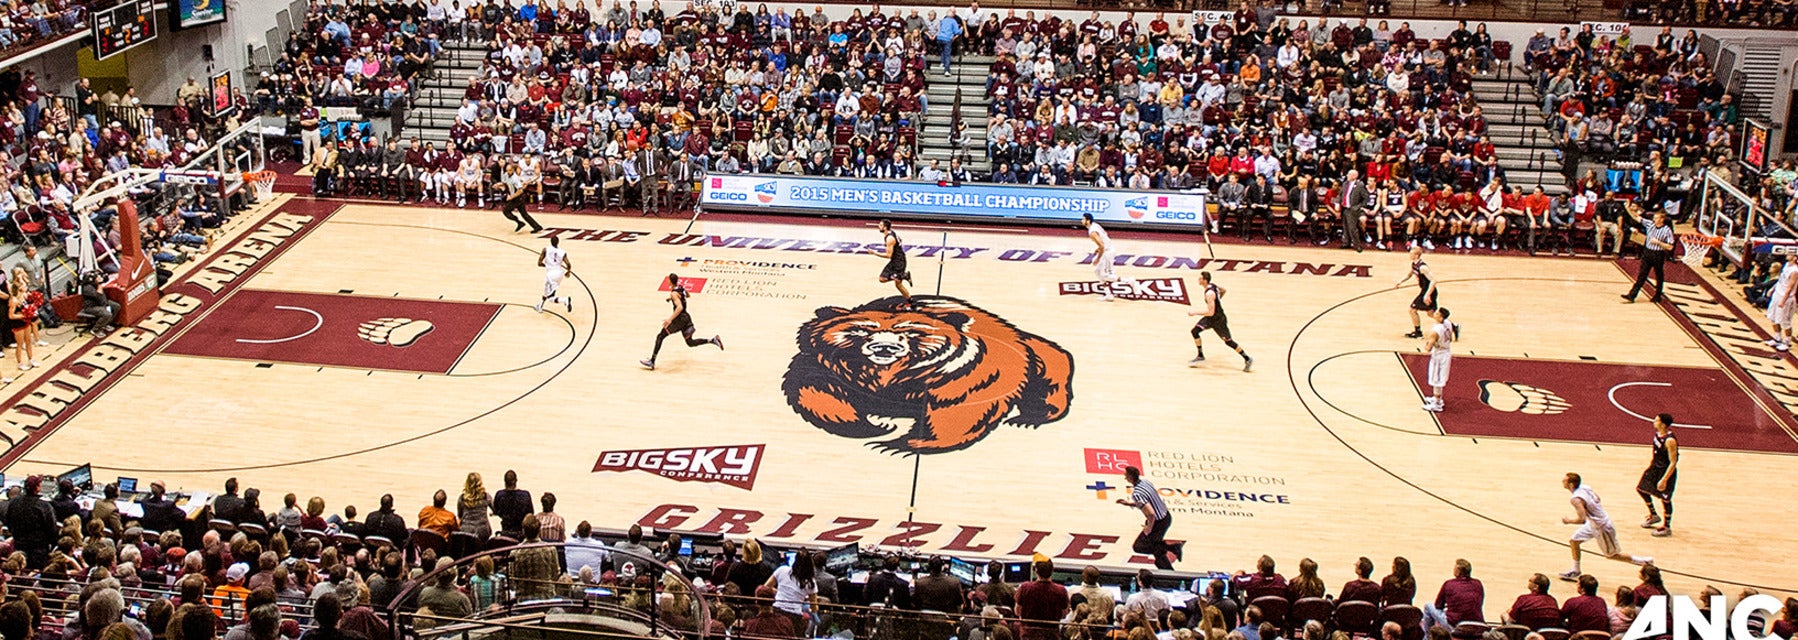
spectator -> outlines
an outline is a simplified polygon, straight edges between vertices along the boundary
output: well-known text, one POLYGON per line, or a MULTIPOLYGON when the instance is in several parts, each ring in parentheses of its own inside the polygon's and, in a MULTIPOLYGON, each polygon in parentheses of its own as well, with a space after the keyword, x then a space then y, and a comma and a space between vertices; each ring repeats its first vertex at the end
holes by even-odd
MULTIPOLYGON (((355 534, 359 528, 368 535, 377 535, 395 541, 403 538, 407 529, 403 518, 394 511, 392 494, 384 494, 381 498, 377 510, 369 514, 364 522, 356 527, 354 507, 346 507, 345 518, 338 524, 340 531, 355 534)), ((441 508, 446 499, 441 490, 434 496, 432 509, 420 511, 419 528, 429 529, 445 535, 456 527, 453 514, 448 514, 441 508), (431 515, 430 526, 426 526, 427 518, 427 510, 431 515), (448 520, 443 519, 444 514, 449 516, 448 520)))
POLYGON ((1550 582, 1547 576, 1538 573, 1531 577, 1525 594, 1519 596, 1510 609, 1502 617, 1506 623, 1522 625, 1534 631, 1544 628, 1558 626, 1561 622, 1561 608, 1553 596, 1548 593, 1550 582))
POLYGON ((554 512, 557 499, 553 493, 545 492, 539 499, 542 506, 542 512, 536 514, 540 525, 540 538, 545 542, 563 542, 566 538, 566 524, 562 516, 554 512))
POLYGON ((913 598, 915 606, 922 610, 937 611, 950 614, 961 613, 964 600, 964 591, 960 580, 946 574, 948 560, 940 556, 933 556, 926 562, 926 574, 917 578, 913 588, 913 598))
POLYGON ((815 566, 809 551, 798 550, 791 564, 777 567, 764 585, 776 589, 773 604, 775 610, 789 618, 793 628, 802 632, 808 628, 809 612, 816 602, 818 587, 815 578, 815 566))
POLYGON ((1325 598, 1326 588, 1322 580, 1317 575, 1317 563, 1309 558, 1304 558, 1299 565, 1299 574, 1289 582, 1286 596, 1291 603, 1303 598, 1325 598))
MULTIPOLYGON (((338 624, 344 613, 344 605, 336 593, 325 593, 313 605, 313 620, 316 626, 305 634, 300 640, 372 640, 356 632, 339 629, 338 624)), ((449 616, 440 612, 436 615, 449 616)), ((440 611, 433 608, 434 613, 440 611)), ((184 627, 188 625, 184 619, 184 627)))
MULTIPOLYGON (((533 501, 529 492, 517 488, 517 473, 509 469, 504 476, 505 487, 492 496, 492 513, 500 519, 500 534, 515 538, 520 537, 524 516, 532 514, 533 501)), ((462 517, 466 523, 468 516, 462 517)))
MULTIPOLYGON (((446 492, 440 489, 433 496, 432 504, 422 509, 418 516, 418 528, 436 532, 448 539, 451 533, 458 531, 461 526, 456 515, 444 508, 447 501, 446 492)), ((373 523, 379 513, 370 515, 371 523, 369 527, 371 534, 379 530, 373 523)), ((384 496, 382 505, 386 506, 390 502, 384 496)))
POLYGON ((1411 605, 1414 600, 1416 591, 1416 585, 1408 559, 1401 557, 1394 557, 1391 572, 1381 582, 1381 606, 1411 605))
MULTIPOLYGON (((434 582, 421 590, 417 600, 421 609, 428 609, 436 616, 451 619, 465 619, 473 616, 473 608, 470 599, 456 587, 456 573, 453 569, 454 560, 449 558, 439 558, 436 565, 434 582)), ((324 606, 322 601, 314 606, 324 606)), ((335 595, 329 596, 335 601, 335 595)))
POLYGON ((565 542, 566 561, 569 572, 577 574, 583 569, 591 569, 597 572, 603 570, 607 559, 607 551, 604 542, 593 536, 591 523, 583 520, 576 528, 574 537, 565 542))
POLYGON ((1598 631, 1610 634, 1611 626, 1608 607, 1604 601, 1596 595, 1599 585, 1598 579, 1590 575, 1582 575, 1578 582, 1578 595, 1567 599, 1562 605, 1561 610, 1562 627, 1576 635, 1583 631, 1598 631))
POLYGON ((1458 559, 1455 564, 1454 577, 1444 583, 1434 601, 1424 607, 1426 628, 1433 626, 1442 626, 1451 630, 1464 621, 1483 622, 1483 585, 1471 575, 1472 569, 1471 563, 1464 559, 1458 559))
POLYGON ((59 529, 51 505, 39 496, 43 476, 31 475, 26 478, 23 485, 23 494, 7 503, 4 522, 12 536, 13 548, 25 554, 28 568, 41 568, 47 564, 52 550, 59 536, 59 529))
MULTIPOLYGON (((557 593, 557 579, 565 574, 561 570, 560 558, 555 548, 547 546, 535 546, 515 550, 511 553, 509 561, 510 577, 519 598, 525 600, 551 598, 557 593)), ((540 525, 533 513, 526 516, 522 524, 524 537, 521 543, 527 545, 539 543, 540 525)))
MULTIPOLYGON (((1253 575, 1239 570, 1232 578, 1238 590, 1243 592, 1245 602, 1252 602, 1259 597, 1270 596, 1286 597, 1288 593, 1288 586, 1285 578, 1276 572, 1275 562, 1270 556, 1262 555, 1257 562, 1257 570, 1253 575)), ((1248 640, 1257 640, 1252 637, 1248 640)))
POLYGON ((1018 616, 1022 622, 1022 632, 1019 640, 1058 640, 1059 623, 1067 614, 1070 608, 1068 593, 1065 587, 1052 581, 1054 566, 1048 558, 1038 555, 1032 565, 1035 579, 1019 586, 1016 595, 1018 616))
POLYGON ((777 593, 776 588, 769 585, 760 585, 754 590, 756 615, 744 621, 742 631, 745 636, 756 638, 767 638, 771 640, 792 639, 800 637, 795 630, 792 618, 775 610, 773 606, 777 593))
POLYGON ((1345 584, 1341 589, 1337 597, 1337 602, 1356 601, 1366 602, 1379 607, 1381 602, 1381 586, 1370 579, 1374 567, 1372 561, 1364 556, 1357 560, 1355 567, 1356 579, 1345 584))
POLYGON ((874 605, 878 604, 898 609, 911 609, 911 586, 896 573, 900 566, 899 559, 895 556, 887 556, 882 562, 882 567, 871 575, 863 590, 863 605, 874 605))

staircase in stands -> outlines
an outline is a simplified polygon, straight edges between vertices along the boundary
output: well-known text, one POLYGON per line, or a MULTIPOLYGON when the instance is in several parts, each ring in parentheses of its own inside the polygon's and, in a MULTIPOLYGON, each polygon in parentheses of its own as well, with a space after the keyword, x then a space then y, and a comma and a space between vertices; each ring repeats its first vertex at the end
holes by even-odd
POLYGON ((447 143, 451 126, 455 123, 457 110, 466 91, 468 80, 480 74, 487 51, 482 42, 444 42, 431 76, 422 82, 416 99, 406 115, 404 136, 437 142, 440 147, 447 143))
POLYGON ((919 158, 926 161, 936 158, 945 169, 953 153, 953 125, 958 117, 967 124, 969 143, 963 163, 974 174, 984 174, 992 169, 985 153, 985 145, 989 100, 986 94, 985 81, 987 70, 995 59, 991 56, 977 55, 961 55, 957 59, 949 76, 943 75, 940 65, 934 64, 926 70, 926 90, 931 110, 924 118, 925 123, 919 133, 919 158), (959 109, 956 100, 958 91, 960 95, 959 109))
POLYGON ((1490 74, 1476 76, 1473 82, 1473 94, 1481 106, 1488 123, 1488 135, 1496 148, 1500 166, 1504 168, 1508 183, 1527 192, 1540 183, 1548 194, 1565 193, 1567 184, 1554 142, 1553 133, 1544 127, 1540 103, 1528 75, 1519 67, 1500 63, 1490 74))

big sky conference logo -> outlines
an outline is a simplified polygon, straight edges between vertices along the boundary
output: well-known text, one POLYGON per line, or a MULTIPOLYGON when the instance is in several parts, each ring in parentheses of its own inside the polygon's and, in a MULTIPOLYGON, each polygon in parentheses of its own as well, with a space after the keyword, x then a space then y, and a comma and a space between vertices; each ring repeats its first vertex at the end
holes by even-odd
POLYGON ((1105 477, 1090 479, 1082 488, 1098 500, 1108 501, 1130 496, 1130 488, 1122 479, 1125 467, 1136 467, 1152 483, 1170 510, 1179 513, 1227 517, 1252 518, 1264 509, 1285 507, 1293 503, 1291 496, 1282 490, 1287 481, 1281 477, 1232 472, 1231 468, 1238 464, 1234 456, 1208 452, 1149 451, 1084 448, 1084 472, 1105 477))
POLYGON ((1093 281, 1063 282, 1059 284, 1060 295, 1103 295, 1106 291, 1123 300, 1134 300, 1164 302, 1190 306, 1190 296, 1183 278, 1156 278, 1151 279, 1109 282, 1093 281))
POLYGON ((723 484, 752 491, 764 455, 765 445, 741 445, 606 451, 601 454, 593 469, 593 473, 642 471, 680 482, 695 482, 723 484))
POLYGON ((776 182, 771 181, 758 184, 753 187, 754 194, 758 201, 764 204, 772 203, 776 198, 778 186, 776 182))

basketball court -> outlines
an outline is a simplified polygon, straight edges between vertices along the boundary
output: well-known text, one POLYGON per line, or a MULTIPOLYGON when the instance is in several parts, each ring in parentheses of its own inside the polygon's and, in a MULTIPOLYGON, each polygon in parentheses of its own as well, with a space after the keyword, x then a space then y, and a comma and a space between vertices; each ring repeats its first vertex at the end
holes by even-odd
MULTIPOLYGON (((8 473, 55 472, 90 461, 102 482, 119 475, 212 491, 229 475, 272 492, 318 492, 333 511, 392 492, 408 517, 439 488, 455 493, 469 470, 496 488, 505 469, 518 469, 524 489, 555 492, 570 520, 751 535, 782 542, 921 548, 972 557, 1047 554, 1066 564, 1148 565, 1128 549, 1141 517, 1112 501, 1126 494, 1121 465, 1142 466, 1176 513, 1171 538, 1188 540, 1183 570, 1239 569, 1266 552, 1290 575, 1301 557, 1316 558, 1334 589, 1363 554, 1384 571, 1393 555, 1411 558, 1426 599, 1461 556, 1488 582, 1489 610, 1501 609, 1533 573, 1567 568, 1564 472, 1580 472, 1606 501, 1627 552, 1654 557, 1677 592, 1709 585, 1793 594, 1798 583, 1775 559, 1793 552, 1797 520, 1784 505, 1798 448, 1790 409, 1694 332, 1675 304, 1619 304, 1630 278, 1612 261, 1433 254, 1428 259, 1463 330, 1444 414, 1421 411, 1424 359, 1404 311, 1416 287, 1393 288, 1408 267, 1404 253, 1219 243, 1213 258, 1195 237, 1115 232, 1120 274, 1139 281, 1103 302, 1087 261, 1092 244, 1077 232, 900 224, 923 309, 898 311, 869 249, 882 241, 870 222, 710 217, 688 220, 539 213, 544 235, 515 234, 498 212, 329 202, 282 196, 247 219, 209 260, 185 272, 147 322, 88 347, 11 399, 1 424, 8 473), (1650 538, 1633 486, 1649 458, 1650 415, 1674 412, 1683 450, 1675 537, 1650 538), (1204 304, 1199 270, 1224 287, 1234 336, 1257 360, 1252 374, 1215 336, 1206 336, 1208 362, 1191 369, 1190 312, 1204 304), (668 340, 654 372, 638 366, 667 312, 665 276, 684 277, 699 338, 722 335, 726 350, 668 340), (543 277, 535 256, 550 234, 571 254, 573 311, 534 312, 543 277)), ((1607 587, 1635 583, 1635 566, 1588 556, 1585 568, 1607 587)))

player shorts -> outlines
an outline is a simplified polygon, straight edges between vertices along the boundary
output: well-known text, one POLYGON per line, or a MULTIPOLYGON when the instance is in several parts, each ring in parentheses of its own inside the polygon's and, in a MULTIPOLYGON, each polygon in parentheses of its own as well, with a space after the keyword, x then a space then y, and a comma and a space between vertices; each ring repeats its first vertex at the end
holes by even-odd
POLYGON ((1094 271, 1097 278, 1102 281, 1110 281, 1116 279, 1114 262, 1108 254, 1100 259, 1094 261, 1094 271))
POLYGON ((1668 480, 1667 487, 1665 492, 1660 491, 1658 487, 1661 476, 1665 473, 1665 469, 1655 468, 1649 468, 1643 473, 1638 483, 1637 491, 1666 499, 1671 499, 1676 489, 1678 474, 1676 470, 1668 480))
POLYGON ((1429 362, 1427 380, 1430 387, 1445 387, 1448 381, 1451 365, 1451 356, 1447 353, 1432 353, 1429 362))
POLYGON ((887 282, 901 280, 909 280, 910 276, 907 266, 907 262, 902 258, 890 259, 880 274, 879 279, 883 282, 887 282))
POLYGON ((553 296, 557 291, 561 282, 566 275, 562 272, 546 272, 546 280, 545 280, 543 297, 547 298, 553 296))
POLYGON ((1433 311, 1438 307, 1437 295, 1431 295, 1426 298, 1425 294, 1420 292, 1410 304, 1410 308, 1420 311, 1433 311))
POLYGON ((1227 318, 1202 317, 1195 325, 1191 333, 1196 340, 1206 330, 1214 331, 1220 338, 1226 341, 1233 340, 1228 324, 1227 318))
POLYGON ((1600 528, 1594 526, 1592 522, 1589 520, 1575 531, 1571 538, 1572 541, 1581 542, 1591 541, 1596 544, 1600 553, 1607 557, 1618 555, 1620 550, 1614 526, 1608 526, 1600 528))
POLYGON ((672 335, 679 334, 696 328, 695 327, 689 314, 683 312, 674 318, 669 324, 666 330, 667 334, 672 335))
POLYGON ((1775 296, 1777 302, 1769 306, 1765 315, 1774 325, 1784 328, 1791 328, 1794 307, 1798 305, 1786 300, 1776 292, 1775 296))

